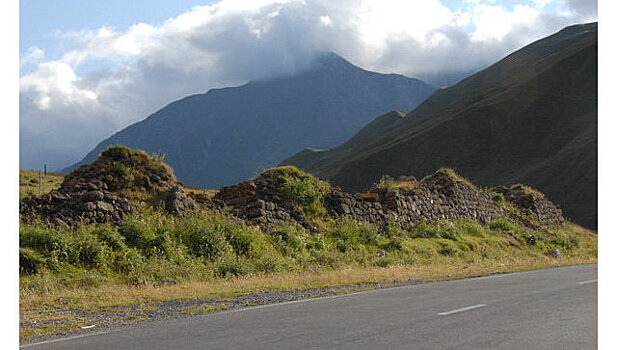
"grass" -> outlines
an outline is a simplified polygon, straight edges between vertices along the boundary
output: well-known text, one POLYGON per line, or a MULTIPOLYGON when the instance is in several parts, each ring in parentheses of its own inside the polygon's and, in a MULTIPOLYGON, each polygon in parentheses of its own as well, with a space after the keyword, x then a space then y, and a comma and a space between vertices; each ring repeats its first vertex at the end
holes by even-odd
POLYGON ((529 186, 522 184, 515 184, 511 186, 510 185, 510 189, 517 190, 521 190, 526 194, 534 194, 540 198, 545 198, 545 195, 539 191, 529 186))
POLYGON ((423 178, 420 182, 424 182, 429 179, 439 175, 447 175, 456 181, 464 183, 469 186, 473 188, 477 188, 472 182, 465 178, 457 174, 453 169, 449 168, 440 168, 433 174, 427 176, 423 178))
MULTIPOLYGON (((19 179, 20 183, 19 188, 19 195, 20 200, 27 196, 39 194, 39 175, 38 171, 26 170, 20 170, 20 174, 19 179)), ((55 189, 58 189, 64 178, 64 174, 54 173, 47 173, 47 175, 41 172, 41 194, 45 194, 50 192, 55 189)))
MULTIPOLYGON (((52 334, 64 334, 82 326, 69 311, 84 310, 101 313, 122 306, 147 304, 189 298, 230 298, 254 292, 299 290, 335 286, 349 287, 349 291, 357 290, 356 286, 370 283, 416 279, 439 280, 574 264, 597 262, 597 235, 571 223, 539 230, 527 228, 505 218, 482 225, 470 220, 421 222, 409 231, 393 224, 385 231, 371 224, 346 218, 334 220, 328 217, 321 201, 331 185, 293 167, 281 167, 268 170, 261 175, 272 179, 277 193, 302 210, 318 229, 308 230, 295 223, 285 223, 267 229, 249 225, 224 214, 200 211, 181 217, 170 215, 148 204, 148 197, 129 185, 153 170, 173 180, 173 172, 162 163, 162 159, 121 147, 112 147, 103 153, 104 166, 115 169, 120 164, 122 180, 115 185, 117 191, 134 191, 132 198, 143 201, 140 211, 126 218, 120 224, 84 225, 74 228, 63 228, 35 220, 21 221, 19 230, 20 286, 20 335, 22 340, 52 334), (561 250, 562 259, 554 258, 555 249, 561 250), (58 322, 42 322, 58 316, 58 322)), ((188 314, 215 311, 226 306, 201 304, 183 311, 188 314)), ((137 322, 145 319, 143 314, 128 312, 121 322, 137 322)), ((437 172, 446 173, 459 181, 467 182, 447 168, 437 172)), ((383 184, 392 185, 387 178, 383 184)))
MULTIPOLYGON (((197 314, 210 312, 214 312, 227 310, 230 308, 224 304, 218 305, 207 304, 203 304, 198 306, 188 308, 181 312, 184 314, 197 314)), ((249 306, 251 305, 246 305, 249 306)))
POLYGON ((410 191, 417 186, 417 181, 409 180, 397 180, 392 177, 388 175, 383 175, 377 183, 372 186, 373 187, 382 188, 386 188, 390 190, 396 189, 406 191, 410 191))
POLYGON ((284 166, 266 170, 261 176, 273 179, 275 186, 275 190, 281 194, 283 199, 291 202, 305 213, 310 218, 324 217, 327 213, 322 203, 322 198, 331 187, 328 183, 300 170, 293 166, 284 166))
MULTIPOLYGON (((555 266, 597 262, 597 235, 573 224, 550 228, 545 232, 534 231, 504 219, 483 226, 473 221, 425 222, 408 231, 396 227, 384 232, 369 224, 346 219, 324 223, 323 231, 315 234, 293 224, 280 225, 269 231, 235 221, 221 215, 199 213, 183 218, 175 217, 152 210, 128 218, 120 225, 83 226, 72 231, 39 223, 20 224, 20 258, 28 261, 20 261, 20 313, 22 320, 48 317, 64 310, 101 310, 121 306, 193 298, 228 298, 244 294, 265 291, 295 290, 414 279, 440 280, 555 266), (561 249, 563 260, 556 259, 548 254, 552 249, 561 249)), ((22 328, 22 340, 42 335, 68 331, 72 326, 67 321, 55 328, 43 323, 22 328)), ((213 311, 196 309, 186 313, 213 311)))

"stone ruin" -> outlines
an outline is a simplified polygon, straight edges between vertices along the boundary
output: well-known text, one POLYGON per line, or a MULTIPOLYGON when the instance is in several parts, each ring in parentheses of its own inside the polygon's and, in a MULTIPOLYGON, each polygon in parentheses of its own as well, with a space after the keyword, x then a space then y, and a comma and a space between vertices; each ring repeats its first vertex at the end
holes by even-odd
POLYGON ((250 224, 256 224, 262 226, 271 226, 277 223, 294 221, 309 229, 310 225, 303 212, 288 201, 283 200, 283 196, 277 190, 277 188, 271 178, 262 175, 254 179, 248 180, 232 186, 222 188, 213 198, 231 209, 229 213, 244 220, 250 224))
POLYGON ((186 210, 196 208, 195 201, 185 194, 176 181, 173 171, 161 161, 157 161, 142 151, 134 151, 124 147, 110 147, 93 163, 81 166, 66 176, 59 189, 41 196, 31 196, 23 199, 20 203, 20 214, 27 219, 38 217, 44 221, 67 227, 85 223, 117 223, 136 210, 136 205, 132 204, 125 194, 126 191, 135 191, 151 198, 161 198, 165 209, 173 213, 182 213, 186 210))
MULTIPOLYGON (((72 226, 82 223, 117 223, 140 207, 125 196, 132 191, 137 191, 163 207, 166 211, 179 216, 200 208, 229 214, 251 224, 267 227, 286 222, 294 222, 308 229, 312 228, 303 211, 284 196, 274 177, 264 173, 257 177, 228 187, 222 187, 214 197, 188 192, 176 181, 172 169, 142 152, 119 147, 113 147, 102 153, 97 161, 79 168, 67 175, 59 189, 42 196, 31 196, 20 201, 20 212, 24 218, 40 217, 45 221, 64 226, 72 226)), ((484 224, 496 219, 506 217, 529 227, 535 227, 564 223, 564 219, 560 208, 545 198, 542 194, 520 185, 510 187, 500 186, 491 194, 447 171, 441 171, 421 181, 410 178, 404 179, 405 185, 397 188, 375 187, 369 193, 359 194, 347 193, 332 185, 322 197, 321 201, 328 215, 334 218, 346 217, 372 223, 385 229, 392 223, 408 229, 423 221, 470 219, 484 224), (503 205, 502 200, 517 210, 509 210, 503 205), (495 193, 500 194, 504 197, 494 198, 495 193)))
MULTIPOLYGON (((409 186, 400 189, 376 188, 365 194, 349 194, 333 186, 323 198, 323 204, 330 217, 346 217, 375 224, 385 229, 391 222, 409 230, 416 224, 423 221, 470 219, 484 224, 496 219, 506 217, 529 227, 543 226, 564 223, 564 219, 560 208, 544 198, 532 193, 522 193, 516 186, 506 190, 504 199, 513 205, 523 216, 505 208, 488 193, 461 179, 455 175, 444 172, 440 172, 422 181, 407 179, 409 186)), ((304 214, 291 203, 283 199, 272 179, 263 175, 228 187, 223 187, 215 197, 231 209, 230 213, 250 223, 265 226, 292 220, 307 228, 311 227, 304 214)))
MULTIPOLYGON (((324 199, 324 204, 331 215, 338 216, 347 216, 358 220, 370 222, 386 228, 390 222, 397 224, 406 229, 410 229, 416 224, 422 221, 428 221, 470 219, 484 224, 496 219, 506 217, 527 226, 535 227, 535 224, 523 216, 515 214, 501 206, 486 192, 445 172, 434 175, 420 182, 412 180, 412 187, 399 189, 377 188, 372 189, 370 193, 361 195, 353 195, 334 188, 324 199)), ((504 199, 510 202, 525 215, 531 215, 532 219, 540 226, 563 223, 565 221, 559 208, 551 202, 543 198, 531 197, 525 202, 517 201, 521 197, 505 195, 504 199)))

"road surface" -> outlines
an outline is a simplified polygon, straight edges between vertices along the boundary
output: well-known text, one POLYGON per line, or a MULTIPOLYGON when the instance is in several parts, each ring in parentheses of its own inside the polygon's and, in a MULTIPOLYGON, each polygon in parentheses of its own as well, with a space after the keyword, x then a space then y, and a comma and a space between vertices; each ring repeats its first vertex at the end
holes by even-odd
POLYGON ((114 330, 109 332, 23 345, 24 349, 242 349, 561 349, 593 349, 597 347, 597 265, 585 265, 408 286, 331 297, 255 307, 168 321, 147 322, 135 327, 114 330))

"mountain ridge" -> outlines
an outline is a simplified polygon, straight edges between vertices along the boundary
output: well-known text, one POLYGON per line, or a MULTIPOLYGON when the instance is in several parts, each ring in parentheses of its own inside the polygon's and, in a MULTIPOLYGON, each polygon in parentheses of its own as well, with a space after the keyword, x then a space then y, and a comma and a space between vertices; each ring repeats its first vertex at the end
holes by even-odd
POLYGON ((363 191, 385 174, 393 176, 406 175, 423 176, 441 167, 450 167, 471 180, 485 186, 507 183, 523 182, 536 187, 562 206, 567 216, 588 227, 595 228, 597 219, 597 23, 590 23, 568 27, 548 37, 535 42, 509 55, 500 61, 454 86, 438 90, 404 118, 395 121, 386 129, 362 130, 374 136, 363 140, 359 149, 356 136, 334 148, 317 152, 308 150, 282 161, 282 165, 294 165, 319 177, 327 179, 349 191, 363 191))
POLYGON ((355 66, 334 53, 321 53, 307 70, 290 77, 250 82, 240 86, 209 90, 203 94, 195 94, 173 102, 146 118, 118 132, 100 143, 79 162, 62 170, 67 172, 96 158, 100 152, 110 145, 121 144, 150 152, 167 153, 166 159, 176 170, 178 178, 184 183, 195 186, 217 187, 238 182, 272 166, 308 146, 327 148, 339 144, 356 132, 376 115, 395 108, 410 111, 434 91, 433 87, 419 80, 396 74, 384 74, 368 71, 355 66))

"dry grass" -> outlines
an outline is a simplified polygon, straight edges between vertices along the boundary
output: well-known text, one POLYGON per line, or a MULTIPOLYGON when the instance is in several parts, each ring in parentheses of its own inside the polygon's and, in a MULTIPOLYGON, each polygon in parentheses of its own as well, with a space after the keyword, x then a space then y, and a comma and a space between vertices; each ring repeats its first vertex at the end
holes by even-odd
MULTIPOLYGON (((20 199, 30 195, 39 195, 39 175, 38 171, 24 170, 20 170, 20 180, 19 193, 20 199)), ((64 178, 64 174, 54 173, 48 173, 47 174, 41 173, 41 194, 45 194, 55 189, 59 188, 64 178)))
POLYGON ((402 266, 354 268, 317 272, 285 272, 273 274, 249 276, 208 281, 190 282, 167 286, 132 286, 120 284, 78 289, 51 291, 47 293, 34 293, 27 291, 20 291, 20 314, 42 313, 46 310, 91 309, 191 298, 223 298, 263 291, 297 290, 335 286, 340 286, 389 281, 401 281, 415 279, 443 280, 464 278, 468 277, 569 265, 597 263, 597 258, 566 258, 562 261, 547 257, 530 257, 495 260, 487 260, 479 262, 459 264, 455 265, 447 262, 421 266, 402 266))

